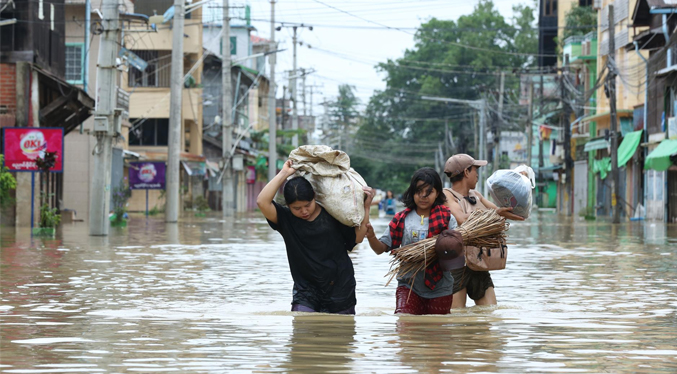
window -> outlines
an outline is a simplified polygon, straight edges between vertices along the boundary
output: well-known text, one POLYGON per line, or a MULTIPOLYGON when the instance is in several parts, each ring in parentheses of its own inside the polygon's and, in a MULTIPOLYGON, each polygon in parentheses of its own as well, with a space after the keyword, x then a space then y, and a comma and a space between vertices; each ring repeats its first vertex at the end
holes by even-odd
POLYGON ((168 136, 169 120, 166 118, 150 118, 144 120, 130 119, 131 123, 143 122, 138 127, 133 125, 133 129, 129 134, 129 146, 168 146, 168 136))
POLYGON ((543 16, 557 16, 557 0, 543 0, 543 16))
POLYGON ((65 77, 68 82, 72 84, 83 84, 83 77, 84 43, 66 43, 65 60, 66 58, 65 73, 65 77))
POLYGON ((149 64, 143 72, 132 66, 129 67, 128 82, 128 87, 170 87, 171 79, 171 51, 143 50, 135 50, 130 52, 132 52, 149 64))

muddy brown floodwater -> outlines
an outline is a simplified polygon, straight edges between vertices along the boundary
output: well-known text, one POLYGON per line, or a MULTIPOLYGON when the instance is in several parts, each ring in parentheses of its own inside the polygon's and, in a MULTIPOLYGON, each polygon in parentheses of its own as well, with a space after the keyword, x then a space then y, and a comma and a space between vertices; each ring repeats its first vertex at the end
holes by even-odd
MULTIPOLYGON (((508 269, 493 272, 499 307, 470 307, 445 316, 393 316, 395 284, 384 288, 390 258, 375 255, 364 242, 350 254, 355 265, 358 303, 356 316, 289 313, 292 283, 281 237, 270 229, 260 214, 251 213, 227 223, 216 217, 182 219, 179 224, 167 225, 159 218, 132 217, 128 228, 112 228, 108 238, 90 237, 83 223, 63 226, 54 240, 30 238, 28 230, 0 229, 0 373, 309 372, 435 373, 440 372, 677 373, 677 226, 646 222, 634 222, 614 226, 605 222, 587 222, 542 212, 511 226, 508 269)), ((388 224, 385 218, 373 218, 378 233, 388 224)))

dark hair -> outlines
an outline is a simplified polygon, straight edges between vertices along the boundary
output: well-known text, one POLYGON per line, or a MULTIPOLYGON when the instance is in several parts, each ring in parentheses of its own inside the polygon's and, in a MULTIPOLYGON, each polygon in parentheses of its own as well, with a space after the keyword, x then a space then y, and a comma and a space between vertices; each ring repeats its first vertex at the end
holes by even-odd
POLYGON ((427 187, 426 193, 430 194, 434 188, 438 193, 438 195, 432 206, 444 204, 446 202, 446 198, 444 194, 441 179, 438 173, 433 168, 425 167, 416 171, 412 177, 409 188, 404 193, 402 197, 402 201, 408 209, 415 209, 416 205, 413 196, 427 187), (424 183, 421 187, 417 186, 419 181, 423 181, 424 183))
POLYGON ((283 192, 286 204, 289 205, 297 201, 312 201, 315 197, 315 193, 313 189, 311 184, 303 177, 296 177, 286 182, 284 187, 283 192))
MULTIPOLYGON (((474 166, 475 165, 471 165, 471 166, 464 170, 464 171, 453 177, 449 177, 450 181, 452 184, 458 182, 460 182, 465 176, 465 170, 472 171, 472 169, 474 166)), ((448 176, 452 173, 444 173, 448 176)))

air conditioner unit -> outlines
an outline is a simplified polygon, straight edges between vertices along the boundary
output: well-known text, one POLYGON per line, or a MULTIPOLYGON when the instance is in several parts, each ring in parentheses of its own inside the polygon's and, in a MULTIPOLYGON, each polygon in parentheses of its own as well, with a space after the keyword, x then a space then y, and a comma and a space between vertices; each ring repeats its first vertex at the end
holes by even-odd
POLYGON ((602 0, 593 0, 592 8, 595 10, 600 10, 602 7, 602 0))

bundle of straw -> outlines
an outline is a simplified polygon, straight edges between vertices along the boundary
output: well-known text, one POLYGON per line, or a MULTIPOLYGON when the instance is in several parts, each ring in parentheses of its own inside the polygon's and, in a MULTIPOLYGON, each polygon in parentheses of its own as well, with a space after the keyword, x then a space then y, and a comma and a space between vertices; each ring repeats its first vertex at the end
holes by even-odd
MULTIPOLYGON (((473 211, 468 218, 456 231, 460 232, 462 237, 464 246, 471 246, 487 248, 495 248, 505 244, 505 233, 509 228, 509 223, 494 210, 473 211)), ((390 276, 387 286, 394 277, 403 278, 414 278, 418 272, 437 260, 435 245, 437 236, 422 240, 416 243, 395 249, 391 252, 393 256, 389 273, 385 276, 390 276)))

